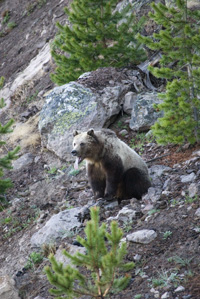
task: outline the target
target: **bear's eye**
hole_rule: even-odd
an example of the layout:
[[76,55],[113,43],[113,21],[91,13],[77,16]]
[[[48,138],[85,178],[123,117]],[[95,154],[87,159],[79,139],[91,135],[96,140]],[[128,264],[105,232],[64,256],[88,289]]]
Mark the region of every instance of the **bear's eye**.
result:
[[80,145],[82,148],[85,144],[86,143],[80,143]]
[[74,148],[76,145],[76,143],[74,143]]

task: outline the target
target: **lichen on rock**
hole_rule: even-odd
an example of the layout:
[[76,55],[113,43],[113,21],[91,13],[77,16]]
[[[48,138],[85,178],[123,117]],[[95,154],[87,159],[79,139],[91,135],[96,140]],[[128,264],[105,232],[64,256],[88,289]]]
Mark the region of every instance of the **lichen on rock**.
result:
[[71,136],[74,129],[90,126],[92,123],[96,110],[97,103],[95,101],[95,95],[90,89],[85,87],[82,85],[75,82],[71,82],[62,86],[54,88],[46,97],[46,103],[43,108],[40,114],[39,127],[40,132],[42,137],[43,143],[46,147],[56,153],[59,157],[64,158],[68,156],[70,152],[70,148],[72,139]]

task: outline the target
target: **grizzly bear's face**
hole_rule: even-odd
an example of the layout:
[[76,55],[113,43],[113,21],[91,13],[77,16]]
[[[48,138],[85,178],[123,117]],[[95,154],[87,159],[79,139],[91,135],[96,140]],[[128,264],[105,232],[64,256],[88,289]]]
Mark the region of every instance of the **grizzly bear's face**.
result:
[[77,164],[81,163],[84,159],[91,159],[93,160],[98,151],[98,140],[96,136],[95,135],[93,130],[89,130],[88,132],[84,132],[78,133],[76,130],[74,133],[73,146],[73,150],[71,151],[72,155],[77,157],[77,161],[76,159]]

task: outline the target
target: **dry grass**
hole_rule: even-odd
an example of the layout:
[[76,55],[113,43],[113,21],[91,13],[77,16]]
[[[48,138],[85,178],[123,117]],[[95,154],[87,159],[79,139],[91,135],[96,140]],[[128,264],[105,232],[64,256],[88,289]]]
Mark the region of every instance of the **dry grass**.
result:
[[31,118],[25,123],[17,123],[13,131],[13,132],[7,135],[7,143],[10,145],[14,147],[18,145],[21,147],[21,150],[28,147],[35,147],[40,144],[41,139],[40,136],[38,129],[38,119],[39,117],[40,116],[36,115]]

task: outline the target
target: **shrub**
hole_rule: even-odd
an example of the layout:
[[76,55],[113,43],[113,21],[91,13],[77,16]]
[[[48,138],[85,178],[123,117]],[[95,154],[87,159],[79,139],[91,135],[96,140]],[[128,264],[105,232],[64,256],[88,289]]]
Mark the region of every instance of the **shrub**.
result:
[[157,109],[164,111],[164,116],[155,123],[152,128],[153,133],[159,143],[169,143],[181,144],[185,142],[194,143],[200,139],[200,94],[199,90],[200,80],[200,55],[199,51],[200,37],[199,32],[200,10],[188,10],[186,0],[176,0],[174,7],[168,7],[160,3],[151,5],[154,11],[148,14],[157,24],[163,26],[159,33],[154,33],[153,37],[138,36],[139,40],[147,45],[151,49],[161,51],[162,55],[160,62],[160,67],[149,66],[149,70],[158,78],[166,78],[168,82],[165,92],[159,95],[163,99],[163,103],[157,105]]
[[[66,295],[68,296],[63,298],[72,298],[84,295],[94,298],[105,298],[109,292],[118,292],[126,287],[130,280],[130,276],[126,274],[122,277],[120,270],[128,271],[134,267],[133,262],[124,264],[123,259],[126,253],[126,243],[120,244],[122,236],[122,230],[118,228],[117,223],[113,221],[110,228],[110,233],[106,232],[106,226],[104,223],[99,227],[99,208],[95,207],[91,209],[91,221],[88,222],[85,230],[86,236],[86,240],[78,236],[77,241],[85,247],[88,253],[84,254],[78,253],[73,256],[64,250],[63,254],[70,259],[75,266],[86,268],[86,274],[82,274],[78,269],[69,265],[64,267],[62,263],[58,263],[53,255],[50,255],[50,259],[52,270],[48,267],[44,268],[48,278],[48,281],[57,288],[50,290],[51,294],[58,296]],[[109,240],[108,241],[107,247],[105,239]]]
[[116,67],[128,66],[139,63],[145,59],[145,51],[140,47],[140,43],[136,40],[135,36],[144,22],[144,19],[137,20],[132,12],[129,5],[119,13],[116,9],[119,0],[74,0],[71,5],[71,9],[65,8],[65,12],[69,19],[70,25],[63,25],[56,23],[59,30],[53,43],[52,51],[52,55],[57,66],[55,73],[51,75],[52,80],[59,85],[61,85],[78,78],[84,72],[95,70],[100,67],[107,67],[111,66]]

